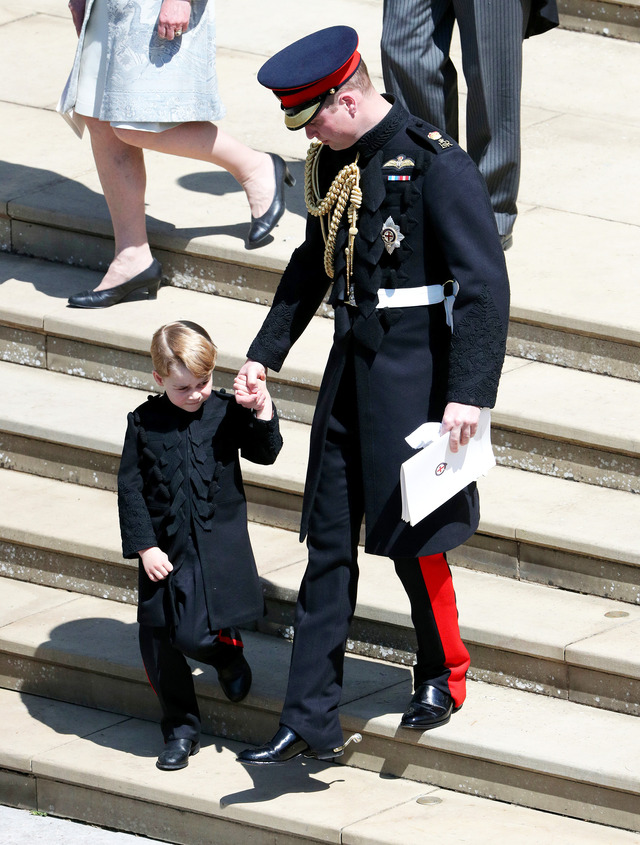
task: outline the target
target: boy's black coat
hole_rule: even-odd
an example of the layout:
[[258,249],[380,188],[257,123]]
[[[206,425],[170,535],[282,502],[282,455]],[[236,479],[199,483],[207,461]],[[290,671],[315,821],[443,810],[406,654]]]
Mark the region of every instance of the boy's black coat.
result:
[[[246,502],[240,469],[239,454],[255,463],[270,464],[274,462],[282,446],[277,414],[268,422],[257,420],[250,411],[237,405],[232,394],[214,392],[197,413],[186,412],[173,405],[165,395],[152,397],[128,416],[128,424],[118,478],[118,498],[124,558],[136,558],[140,550],[158,545],[168,556],[176,571],[194,546],[201,565],[210,625],[213,630],[252,621],[263,614],[264,604],[247,528]],[[158,582],[151,582],[140,563],[139,580],[138,622],[153,626],[170,625],[172,621],[171,578]]]

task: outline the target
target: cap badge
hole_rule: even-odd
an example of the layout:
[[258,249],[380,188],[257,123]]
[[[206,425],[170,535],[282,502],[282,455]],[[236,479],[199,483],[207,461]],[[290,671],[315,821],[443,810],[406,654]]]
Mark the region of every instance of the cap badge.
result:
[[394,250],[400,247],[400,243],[405,237],[400,231],[400,227],[396,224],[394,222],[390,215],[385,222],[381,231],[381,235],[385,248],[390,255]]

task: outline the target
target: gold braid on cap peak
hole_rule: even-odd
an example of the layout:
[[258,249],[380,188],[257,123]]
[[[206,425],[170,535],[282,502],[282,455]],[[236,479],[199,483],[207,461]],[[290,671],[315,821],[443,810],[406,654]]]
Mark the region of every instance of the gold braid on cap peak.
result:
[[[334,257],[337,232],[348,201],[349,237],[348,244],[345,249],[346,265],[346,291],[347,299],[351,304],[355,304],[350,282],[353,268],[354,242],[357,232],[357,214],[362,202],[362,192],[359,185],[360,175],[358,164],[359,152],[356,156],[355,162],[342,168],[333,181],[324,199],[320,200],[318,171],[319,167],[319,155],[323,145],[315,140],[309,148],[305,163],[305,201],[308,212],[312,215],[320,218],[322,232],[325,243],[324,268],[329,278],[334,279]],[[330,214],[333,208],[327,234],[323,217]]]

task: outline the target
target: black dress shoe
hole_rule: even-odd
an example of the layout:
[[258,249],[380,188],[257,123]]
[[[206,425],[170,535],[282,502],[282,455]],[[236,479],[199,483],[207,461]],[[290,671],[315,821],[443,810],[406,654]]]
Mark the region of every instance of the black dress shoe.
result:
[[460,708],[454,708],[454,703],[451,696],[427,683],[422,683],[415,692],[408,708],[403,715],[401,721],[401,727],[427,730],[444,725],[449,722],[453,712],[457,712]]
[[254,749],[245,749],[237,755],[237,761],[246,765],[274,765],[281,764],[310,751],[308,744],[297,734],[285,726],[281,726],[270,742]]
[[159,756],[156,765],[159,769],[168,771],[181,769],[186,767],[189,761],[189,757],[198,753],[200,749],[200,743],[187,739],[175,739],[167,742],[165,749]]
[[281,156],[269,153],[274,165],[275,185],[274,197],[270,206],[264,214],[257,218],[252,215],[248,238],[249,246],[257,246],[268,236],[283,215],[285,209],[284,196],[284,184],[294,186],[296,181]]
[[83,291],[68,298],[68,305],[77,308],[95,309],[108,307],[118,303],[131,293],[143,288],[147,288],[148,299],[156,299],[162,276],[162,266],[155,258],[149,267],[131,279],[121,284],[111,288],[97,291]]
[[238,660],[234,661],[231,665],[223,669],[218,670],[218,678],[222,689],[226,697],[234,703],[243,700],[249,692],[252,681],[252,673],[249,665],[243,655]]

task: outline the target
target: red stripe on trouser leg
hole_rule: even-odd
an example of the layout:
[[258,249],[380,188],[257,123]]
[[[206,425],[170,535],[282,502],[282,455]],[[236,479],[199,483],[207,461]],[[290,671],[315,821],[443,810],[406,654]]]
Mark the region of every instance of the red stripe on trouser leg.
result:
[[219,629],[217,636],[219,642],[228,645],[243,649],[243,642],[239,635],[236,637],[230,634],[229,629]]
[[456,707],[461,706],[466,696],[466,683],[465,676],[470,664],[470,656],[460,636],[456,599],[450,569],[443,553],[419,558],[420,569],[431,603],[445,658],[445,666],[450,672],[448,683],[450,692]]

